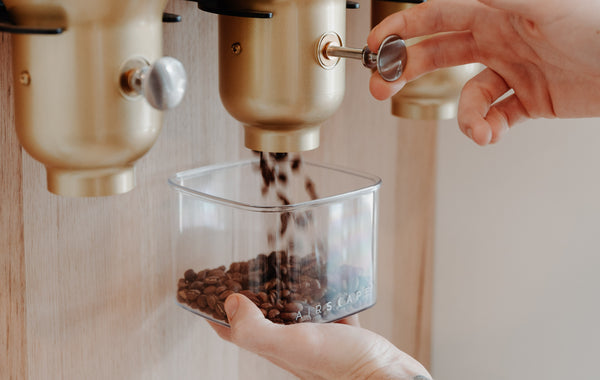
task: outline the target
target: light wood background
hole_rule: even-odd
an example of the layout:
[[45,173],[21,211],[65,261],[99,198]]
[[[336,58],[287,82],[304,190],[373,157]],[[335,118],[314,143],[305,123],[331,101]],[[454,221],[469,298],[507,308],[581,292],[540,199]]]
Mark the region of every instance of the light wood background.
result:
[[[46,191],[44,168],[21,149],[16,138],[12,105],[11,36],[0,34],[0,379],[165,379],[188,378],[232,379],[291,378],[288,374],[260,358],[220,340],[203,320],[175,306],[171,273],[173,258],[171,251],[171,193],[166,182],[167,177],[180,170],[247,157],[251,154],[241,145],[242,129],[222,108],[218,95],[216,47],[217,16],[199,11],[192,2],[172,0],[166,10],[185,16],[181,24],[165,25],[164,52],[183,61],[189,75],[189,89],[182,106],[166,115],[164,128],[154,148],[137,165],[137,187],[126,195],[86,199],[58,197]],[[410,122],[391,117],[388,102],[377,102],[368,95],[368,72],[356,62],[348,62],[346,98],[340,110],[323,128],[321,148],[304,156],[309,159],[346,166],[380,175],[384,181],[380,199],[378,304],[361,315],[362,325],[381,334],[408,353],[428,365],[430,346],[431,291],[436,125],[431,122]],[[369,1],[362,1],[360,10],[348,11],[348,45],[363,46],[369,29]]]

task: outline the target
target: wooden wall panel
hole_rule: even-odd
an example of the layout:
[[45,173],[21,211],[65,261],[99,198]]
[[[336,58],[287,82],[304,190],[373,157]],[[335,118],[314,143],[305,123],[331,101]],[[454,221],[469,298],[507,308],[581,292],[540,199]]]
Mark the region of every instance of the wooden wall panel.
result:
[[27,350],[25,307],[25,257],[23,235],[23,207],[21,171],[21,149],[17,139],[14,126],[12,72],[11,63],[11,47],[10,36],[0,33],[0,379],[22,379],[27,377]]
[[[1,217],[0,298],[0,370],[9,362],[16,379],[149,379],[196,378],[234,379],[293,378],[268,362],[220,340],[203,320],[174,306],[172,276],[173,267],[171,218],[174,211],[166,178],[179,170],[251,156],[242,145],[241,127],[224,111],[219,99],[217,77],[217,16],[199,11],[193,2],[172,0],[166,10],[185,16],[182,23],[165,25],[165,54],[181,59],[189,75],[189,91],[180,107],[166,114],[164,128],[154,148],[136,165],[138,186],[130,193],[119,196],[83,199],[59,197],[46,192],[44,167],[19,149],[15,138],[10,96],[0,98],[2,177]],[[383,334],[402,349],[427,363],[429,359],[430,270],[431,258],[435,123],[417,124],[397,119],[389,114],[389,102],[375,102],[367,92],[368,72],[356,62],[348,62],[347,93],[340,111],[323,127],[321,147],[305,157],[371,172],[382,177],[379,252],[379,303],[360,317],[364,326]],[[369,27],[369,3],[364,2],[361,10],[348,12],[348,42],[355,46],[363,46]],[[6,35],[0,35],[0,92],[10,91],[10,44]],[[11,331],[9,350],[5,349],[3,331]],[[11,293],[3,292],[7,283]]]

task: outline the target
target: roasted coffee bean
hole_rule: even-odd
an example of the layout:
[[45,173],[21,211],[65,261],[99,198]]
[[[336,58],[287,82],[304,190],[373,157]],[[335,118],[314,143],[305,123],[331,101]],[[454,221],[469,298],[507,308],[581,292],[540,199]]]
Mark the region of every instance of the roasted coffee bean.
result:
[[182,303],[186,303],[187,302],[187,298],[186,291],[184,290],[180,290],[177,294],[177,298],[178,302]]
[[219,300],[224,301],[229,295],[234,294],[234,292],[230,290],[225,290],[225,291],[219,294]]
[[264,292],[260,292],[257,294],[262,303],[265,303],[269,301],[268,295]]
[[268,311],[267,316],[268,319],[272,320],[280,315],[280,311],[274,308],[273,308]]
[[184,278],[180,278],[178,282],[178,289],[180,289],[187,288],[189,284],[188,284]]
[[217,287],[215,291],[216,294],[220,294],[229,288],[225,285],[220,285],[222,286]]
[[241,266],[239,262],[235,262],[231,264],[230,267],[229,271],[235,273],[240,272],[240,268]]
[[289,212],[285,212],[280,215],[281,226],[280,230],[280,234],[282,237],[285,233],[287,229],[288,225],[288,221],[290,217],[290,213]]
[[210,285],[215,285],[220,283],[220,278],[216,276],[207,276],[204,281],[205,284]]
[[260,305],[260,309],[261,308],[269,310],[273,308],[274,306],[270,303],[266,302],[268,303],[263,303]]
[[195,301],[201,293],[199,290],[192,289],[186,291],[186,300],[191,301]]
[[292,170],[296,171],[299,170],[299,169],[301,165],[301,158],[298,156],[292,160],[291,165]]
[[217,287],[213,285],[210,285],[203,289],[203,293],[206,295],[216,294]]
[[287,321],[292,321],[296,320],[298,314],[294,312],[281,312],[279,316],[282,320]]
[[224,306],[224,304],[220,302],[215,305],[215,317],[218,319],[224,320],[226,318],[226,314]]
[[233,292],[238,292],[243,289],[242,285],[238,282],[232,279],[231,279],[227,281],[226,280],[226,285],[230,291],[231,290]]
[[214,308],[217,303],[217,297],[213,294],[207,296],[207,304],[211,309],[215,309]]
[[207,276],[208,277],[212,276],[220,278],[224,276],[225,274],[225,267],[219,267],[219,268],[208,271]]
[[289,312],[299,312],[303,310],[303,306],[302,303],[298,302],[290,302],[284,305],[284,311]]
[[199,281],[195,281],[188,287],[191,289],[201,290],[202,289],[204,285],[203,282]]
[[205,295],[200,295],[196,301],[200,309],[206,308],[208,306],[207,301],[207,296]]
[[261,308],[260,310],[265,318],[266,316],[267,318],[268,312],[267,310]]
[[185,280],[190,283],[196,280],[197,276],[196,272],[192,269],[189,269],[185,271],[184,276]]
[[197,276],[197,280],[202,281],[206,278],[208,270],[203,270],[199,272],[198,272]]
[[279,199],[283,204],[284,205],[290,205],[291,203],[287,197],[282,193],[278,191],[276,194]]
[[270,153],[270,156],[274,158],[277,161],[282,161],[286,159],[288,155],[288,153]]
[[305,188],[307,192],[311,199],[311,200],[315,200],[318,199],[314,185],[314,184],[311,179],[307,178],[305,182]]

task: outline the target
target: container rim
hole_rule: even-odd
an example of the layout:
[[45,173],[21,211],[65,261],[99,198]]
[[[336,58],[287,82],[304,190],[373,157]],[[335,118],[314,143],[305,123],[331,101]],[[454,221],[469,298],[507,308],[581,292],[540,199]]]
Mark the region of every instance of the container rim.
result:
[[168,182],[175,190],[220,204],[234,207],[246,210],[260,212],[279,212],[288,211],[292,209],[310,207],[332,202],[338,199],[374,192],[378,190],[381,185],[382,181],[380,177],[367,173],[353,170],[334,165],[316,163],[304,160],[301,164],[310,166],[333,170],[344,173],[363,178],[372,182],[372,184],[342,194],[338,194],[313,200],[285,205],[259,206],[231,200],[191,189],[178,183],[180,180],[208,172],[238,166],[246,165],[260,162],[256,158],[228,163],[211,165],[179,172],[169,178]]

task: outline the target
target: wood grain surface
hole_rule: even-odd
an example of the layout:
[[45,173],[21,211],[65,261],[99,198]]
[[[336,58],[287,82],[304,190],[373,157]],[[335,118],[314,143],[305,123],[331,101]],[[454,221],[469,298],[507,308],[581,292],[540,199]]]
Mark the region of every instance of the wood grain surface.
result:
[[[172,0],[166,10],[185,16],[181,24],[165,24],[164,42],[165,54],[181,59],[188,73],[188,92],[180,107],[166,114],[164,126],[156,145],[137,165],[137,187],[128,194],[102,198],[66,198],[47,193],[44,167],[21,150],[15,136],[11,94],[10,37],[0,33],[0,156],[1,160],[0,239],[0,379],[231,379],[294,378],[268,362],[219,339],[205,321],[175,306],[172,278],[173,263],[172,194],[165,180],[176,171],[252,156],[242,145],[242,129],[221,105],[218,91],[217,16],[199,11],[194,3]],[[381,334],[423,363],[429,363],[434,169],[436,123],[416,123],[391,117],[389,103],[372,100],[367,89],[369,73],[356,62],[348,62],[346,97],[340,110],[323,126],[321,148],[304,156],[308,159],[341,165],[379,175],[384,180],[380,198],[378,304],[361,315],[362,325]],[[369,3],[363,2],[360,10],[348,12],[348,45],[363,46],[369,29]]]

